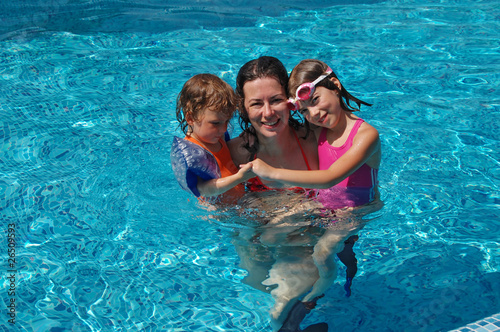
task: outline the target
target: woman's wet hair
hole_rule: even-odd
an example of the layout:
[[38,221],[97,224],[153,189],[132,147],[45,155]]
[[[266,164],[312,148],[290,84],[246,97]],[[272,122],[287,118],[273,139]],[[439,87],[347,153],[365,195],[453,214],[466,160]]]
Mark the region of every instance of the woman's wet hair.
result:
[[[326,73],[329,66],[320,60],[310,59],[306,59],[297,64],[291,73],[288,86],[289,88],[288,92],[290,96],[294,98],[298,87],[303,83],[312,82],[322,75]],[[315,85],[317,87],[321,86],[331,90],[339,90],[340,104],[343,110],[349,112],[359,111],[361,104],[368,106],[372,105],[353,96],[347,91],[339,80],[341,86],[340,90],[330,79],[324,79]],[[328,78],[334,77],[338,80],[336,74],[332,71]],[[352,102],[357,104],[357,108],[350,103]]]
[[[244,103],[245,97],[243,88],[246,83],[258,79],[267,78],[271,77],[276,79],[284,89],[286,94],[288,91],[288,73],[281,61],[274,57],[268,56],[263,56],[248,62],[241,67],[236,78],[236,87],[235,91],[239,99],[239,123],[243,131],[243,135],[251,135],[255,138],[251,140],[247,139],[245,148],[253,155],[258,151],[258,143],[256,131],[251,124],[247,111],[245,108]],[[289,118],[289,125],[296,130],[302,126],[302,122],[291,116]],[[249,141],[254,141],[255,143],[250,146]]]

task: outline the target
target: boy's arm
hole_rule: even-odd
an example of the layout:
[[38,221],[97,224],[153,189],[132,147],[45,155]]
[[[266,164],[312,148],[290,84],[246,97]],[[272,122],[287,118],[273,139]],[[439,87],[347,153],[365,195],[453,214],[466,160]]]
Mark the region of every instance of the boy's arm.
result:
[[308,188],[329,188],[339,183],[354,172],[371,158],[374,154],[380,150],[380,142],[378,132],[372,127],[373,130],[369,129],[360,137],[353,142],[353,146],[340,158],[326,170],[304,171],[274,168],[266,163],[259,159],[252,161],[253,169],[252,169],[255,174],[265,180],[282,182],[292,186],[298,186]]
[[248,163],[242,166],[237,173],[226,177],[220,178],[204,181],[200,179],[198,181],[197,188],[200,193],[200,196],[207,197],[216,196],[221,194],[231,189],[237,185],[255,176],[255,175],[252,171],[252,163]]

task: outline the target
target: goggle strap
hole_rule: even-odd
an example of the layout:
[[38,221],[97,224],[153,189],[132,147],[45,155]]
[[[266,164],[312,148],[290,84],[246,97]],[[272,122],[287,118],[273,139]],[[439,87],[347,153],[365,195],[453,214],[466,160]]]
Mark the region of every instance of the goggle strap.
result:
[[325,74],[324,74],[320,76],[314,81],[311,84],[314,86],[322,80],[332,73],[332,70],[329,66],[328,68]]

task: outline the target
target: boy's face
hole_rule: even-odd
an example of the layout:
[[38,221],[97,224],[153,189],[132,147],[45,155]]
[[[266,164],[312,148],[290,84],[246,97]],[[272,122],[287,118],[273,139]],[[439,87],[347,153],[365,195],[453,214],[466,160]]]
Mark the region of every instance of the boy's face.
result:
[[192,127],[192,131],[191,135],[195,137],[196,139],[209,147],[209,145],[213,145],[218,144],[219,139],[224,136],[226,131],[229,120],[228,116],[219,111],[205,110],[201,116],[198,120],[191,120],[186,122]]

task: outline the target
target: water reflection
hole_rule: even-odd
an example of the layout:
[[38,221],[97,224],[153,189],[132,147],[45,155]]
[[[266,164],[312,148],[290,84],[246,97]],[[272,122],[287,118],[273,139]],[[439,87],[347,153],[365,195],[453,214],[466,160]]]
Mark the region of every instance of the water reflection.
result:
[[[304,192],[273,190],[262,192],[250,192],[240,199],[237,206],[225,207],[214,212],[213,218],[223,224],[227,221],[249,227],[236,227],[232,241],[240,260],[240,267],[246,270],[248,274],[242,281],[256,289],[271,294],[275,302],[270,311],[272,328],[276,331],[287,321],[287,317],[294,317],[297,329],[305,314],[310,310],[307,306],[315,307],[317,299],[322,297],[338,276],[335,254],[347,268],[345,285],[346,295],[350,296],[352,279],[357,272],[357,262],[353,249],[355,243],[358,238],[357,234],[371,218],[370,213],[380,210],[383,204],[378,200],[361,207],[329,211],[324,209],[322,205],[313,199],[305,197]],[[305,309],[300,307],[297,303],[305,303]]]

